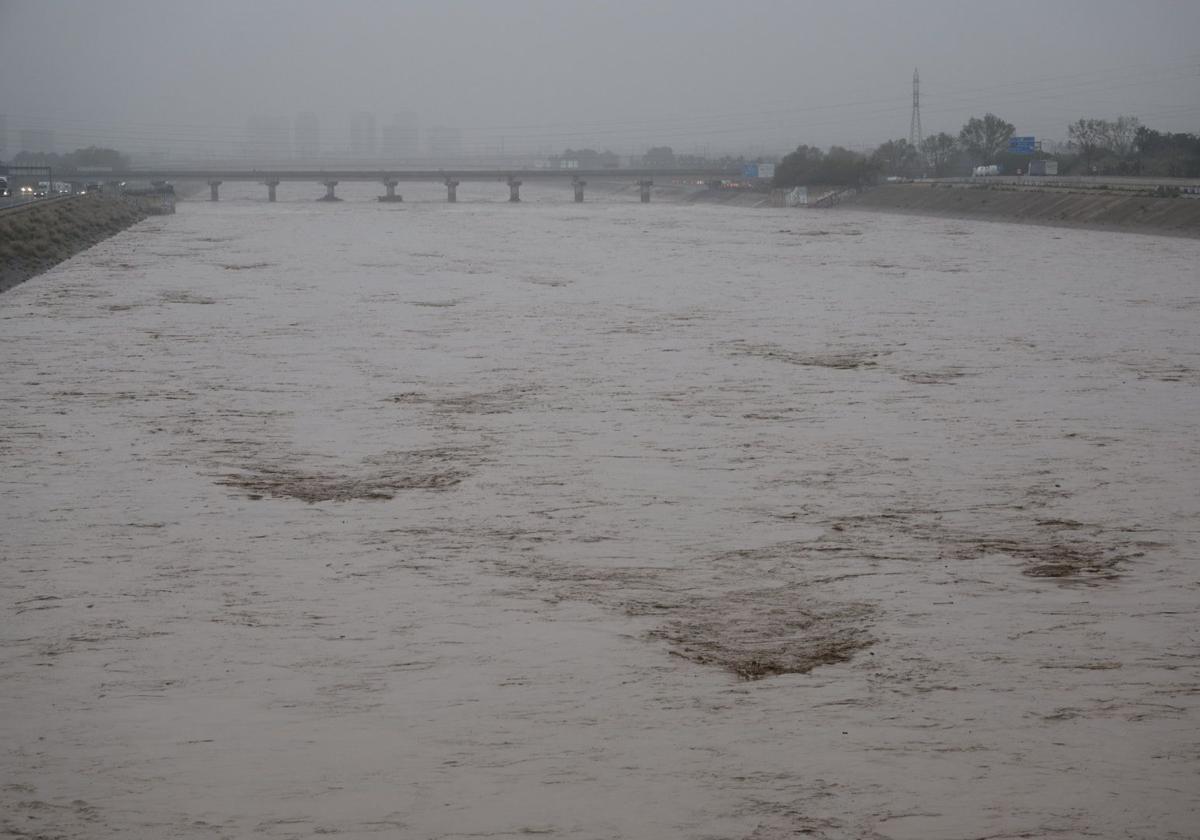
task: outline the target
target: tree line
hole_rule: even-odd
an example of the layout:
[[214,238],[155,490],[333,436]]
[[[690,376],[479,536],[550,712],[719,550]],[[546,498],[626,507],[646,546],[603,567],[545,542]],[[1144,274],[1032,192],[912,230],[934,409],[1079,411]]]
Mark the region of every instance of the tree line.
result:
[[10,161],[13,165],[28,166],[49,166],[56,172],[67,176],[77,173],[80,169],[107,170],[119,173],[129,169],[130,161],[126,156],[113,149],[92,146],[61,154],[21,151]]
[[1160,132],[1142,125],[1136,117],[1122,116],[1115,119],[1080,119],[1067,127],[1067,144],[1053,152],[1042,148],[1029,155],[1009,152],[1009,143],[1015,132],[1014,125],[990,113],[969,119],[956,135],[942,131],[923,139],[918,148],[904,139],[888,140],[867,154],[835,146],[826,151],[804,144],[783,158],[776,170],[774,186],[820,185],[861,186],[885,177],[941,177],[969,175],[977,165],[998,165],[1006,175],[1027,171],[1030,159],[1057,160],[1060,174],[1137,175],[1180,177],[1200,177],[1200,135]]

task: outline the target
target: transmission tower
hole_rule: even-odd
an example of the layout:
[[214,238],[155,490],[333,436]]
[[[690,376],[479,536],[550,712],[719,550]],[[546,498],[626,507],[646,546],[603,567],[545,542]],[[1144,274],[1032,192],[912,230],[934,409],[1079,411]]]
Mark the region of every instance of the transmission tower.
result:
[[919,96],[919,74],[917,68],[914,68],[913,83],[913,94],[912,111],[910,127],[909,144],[919,151],[923,138],[921,124]]

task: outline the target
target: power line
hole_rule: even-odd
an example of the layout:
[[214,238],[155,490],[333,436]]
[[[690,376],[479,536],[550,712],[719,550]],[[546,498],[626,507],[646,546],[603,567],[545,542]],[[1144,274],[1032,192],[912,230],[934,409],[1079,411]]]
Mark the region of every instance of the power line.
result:
[[[680,118],[654,118],[624,121],[564,124],[564,130],[517,130],[513,126],[504,127],[503,137],[510,148],[562,142],[632,142],[636,139],[660,142],[680,138],[685,142],[710,137],[764,136],[764,131],[776,136],[803,134],[810,129],[832,126],[850,126],[896,114],[903,106],[894,100],[868,99],[792,107],[780,110],[718,114]],[[1010,100],[1025,103],[1159,84],[1166,80],[1185,78],[1168,65],[1131,74],[1123,73],[1123,83],[1106,80],[1103,76],[1122,68],[1114,68],[1082,78],[1083,73],[1061,77],[1057,84],[1046,79],[980,88],[964,88],[934,99],[934,109],[926,108],[926,115],[954,113],[969,105],[981,106],[979,91],[1004,91],[986,98],[989,110]],[[247,136],[244,128],[208,124],[121,122],[107,125],[80,118],[57,118],[29,128],[51,128],[61,135],[94,142],[99,139],[149,146],[166,143],[199,145],[230,144],[244,151],[266,150],[266,143]],[[500,128],[477,128],[463,149],[490,149]],[[919,75],[914,74],[914,112],[910,112],[910,140],[914,126],[920,135]],[[765,118],[783,114],[791,119],[764,126]],[[9,113],[10,120],[24,121],[22,115]],[[1189,63],[1186,78],[1194,72]],[[62,129],[63,123],[77,127]]]
[[[648,129],[654,126],[675,127],[706,126],[729,120],[739,120],[888,104],[895,100],[874,98],[795,106],[775,109],[684,116],[558,123],[459,126],[462,130],[477,133],[507,132],[522,136],[520,132],[565,136],[569,134],[583,134],[596,129],[614,130],[621,127]],[[1129,74],[1127,66],[1116,66],[1095,71],[1052,77],[1043,77],[998,85],[947,90],[943,95],[951,97],[973,97],[992,91],[1011,91],[1013,96],[1041,92],[1037,89],[1068,91],[1092,87],[1109,88],[1113,85],[1102,76],[1116,73],[1123,79],[1156,78],[1179,69],[1187,69],[1186,78],[1191,78],[1194,68],[1189,64],[1157,66],[1138,74]],[[241,136],[245,131],[245,125],[202,123],[143,123],[122,120],[121,127],[194,130],[215,136],[225,134]],[[48,112],[54,114],[55,123],[79,123],[96,126],[95,120],[57,116],[59,112]],[[1084,80],[1065,86],[1052,84],[1047,88],[1046,83],[1072,79]],[[1018,89],[1032,87],[1027,92]]]

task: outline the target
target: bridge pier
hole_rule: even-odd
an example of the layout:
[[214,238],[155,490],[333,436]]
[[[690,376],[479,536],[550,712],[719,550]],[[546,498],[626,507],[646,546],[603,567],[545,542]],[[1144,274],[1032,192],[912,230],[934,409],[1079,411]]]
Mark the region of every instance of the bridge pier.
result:
[[519,188],[523,182],[510,176],[507,181],[510,191],[510,195],[509,202],[520,202]]
[[456,190],[460,183],[458,180],[457,180],[448,177],[444,179],[444,183],[447,189],[447,199],[448,203],[457,203]]
[[219,187],[223,182],[219,180],[209,180],[208,184],[210,187],[210,201],[215,202],[219,200]]
[[396,194],[395,190],[398,184],[398,180],[393,178],[386,178],[382,181],[386,189],[386,195],[377,199],[382,202],[403,202],[402,196]]
[[649,179],[643,179],[638,181],[638,184],[640,188],[640,197],[641,203],[650,203],[650,189],[653,185],[653,181]]
[[327,180],[322,182],[326,189],[326,193],[319,201],[333,202],[340,201],[335,194],[335,188],[339,182],[336,180]]
[[584,188],[587,182],[576,177],[574,177],[572,183],[574,190],[574,203],[584,203]]
[[268,189],[268,202],[276,202],[276,189],[280,182],[280,179],[269,179],[264,182]]

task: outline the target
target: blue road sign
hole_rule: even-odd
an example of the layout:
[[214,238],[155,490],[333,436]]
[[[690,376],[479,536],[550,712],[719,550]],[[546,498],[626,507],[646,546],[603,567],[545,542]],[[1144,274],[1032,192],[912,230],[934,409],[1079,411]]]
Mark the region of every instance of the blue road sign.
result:
[[758,164],[743,164],[742,177],[748,179],[754,179],[758,177]]
[[1032,154],[1036,149],[1035,137],[1031,136],[1015,136],[1010,138],[1008,152],[1018,154]]

